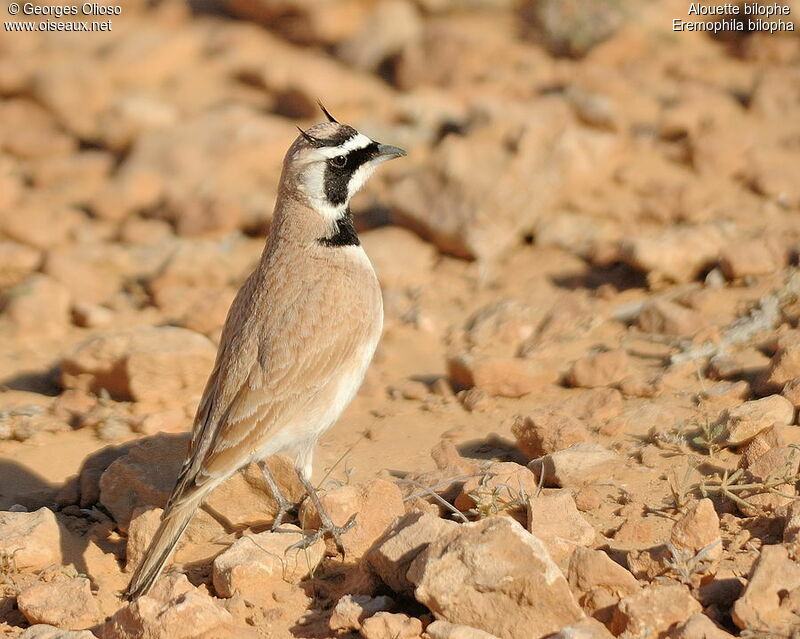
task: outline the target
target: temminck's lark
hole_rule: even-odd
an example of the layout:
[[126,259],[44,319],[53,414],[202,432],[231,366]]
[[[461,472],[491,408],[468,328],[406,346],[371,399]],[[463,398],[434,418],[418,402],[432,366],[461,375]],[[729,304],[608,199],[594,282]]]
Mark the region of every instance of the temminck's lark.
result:
[[324,524],[317,534],[332,533],[338,542],[342,529],[334,526],[322,507],[311,483],[313,449],[320,435],[335,422],[358,390],[381,334],[383,321],[382,298],[377,279],[355,231],[348,203],[380,163],[406,154],[402,149],[377,143],[349,126],[340,124],[322,107],[328,121],[301,131],[285,157],[270,233],[258,266],[240,289],[228,313],[214,367],[197,410],[187,456],[154,537],[143,560],[136,569],[125,594],[130,600],[147,593],[160,574],[197,507],[214,488],[250,462],[260,462],[266,481],[282,508],[272,528],[278,527],[289,507],[262,460],[281,451],[294,456],[296,469]]

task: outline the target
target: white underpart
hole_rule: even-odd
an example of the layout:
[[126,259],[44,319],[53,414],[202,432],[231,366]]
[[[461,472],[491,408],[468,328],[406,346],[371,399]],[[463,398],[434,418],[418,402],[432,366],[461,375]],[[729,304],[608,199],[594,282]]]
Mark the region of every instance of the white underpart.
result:
[[356,135],[348,139],[340,145],[333,147],[323,147],[315,150],[321,155],[326,158],[330,158],[346,154],[354,150],[365,148],[367,146],[372,143],[372,140],[366,136],[360,133],[356,133]]
[[[252,455],[251,460],[259,460],[278,453],[285,452],[294,455],[296,467],[307,479],[311,479],[313,453],[318,438],[335,423],[345,409],[352,401],[362,382],[373,356],[382,332],[383,324],[383,308],[378,308],[373,331],[363,342],[347,363],[334,373],[329,382],[333,387],[333,401],[321,402],[311,402],[296,419],[284,425]],[[358,245],[342,247],[336,250],[349,259],[355,260],[374,273],[372,265],[362,247]]]

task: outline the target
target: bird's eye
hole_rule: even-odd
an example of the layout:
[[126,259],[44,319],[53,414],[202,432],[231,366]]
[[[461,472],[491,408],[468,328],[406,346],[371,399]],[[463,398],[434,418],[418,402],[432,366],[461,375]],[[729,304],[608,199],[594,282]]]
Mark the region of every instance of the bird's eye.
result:
[[346,165],[347,161],[347,155],[339,155],[341,156],[336,156],[330,159],[331,165],[337,168],[342,168]]

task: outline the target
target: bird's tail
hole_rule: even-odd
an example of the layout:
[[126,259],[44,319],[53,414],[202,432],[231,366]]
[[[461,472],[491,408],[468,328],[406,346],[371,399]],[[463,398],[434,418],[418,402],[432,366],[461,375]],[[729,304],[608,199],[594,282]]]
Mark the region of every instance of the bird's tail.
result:
[[183,502],[168,506],[163,515],[159,526],[142,560],[136,568],[123,597],[131,601],[147,593],[159,577],[201,500],[196,497]]

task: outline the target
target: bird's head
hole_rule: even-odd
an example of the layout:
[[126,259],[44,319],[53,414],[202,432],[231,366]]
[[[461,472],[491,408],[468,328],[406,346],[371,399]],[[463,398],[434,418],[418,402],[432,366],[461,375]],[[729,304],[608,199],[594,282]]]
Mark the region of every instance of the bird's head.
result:
[[349,201],[372,174],[378,165],[388,160],[406,155],[405,151],[397,147],[378,143],[350,126],[340,123],[320,104],[328,121],[302,130],[287,154],[284,166],[284,174],[294,176],[293,185],[315,210],[325,217],[331,219],[338,219],[346,213]]

